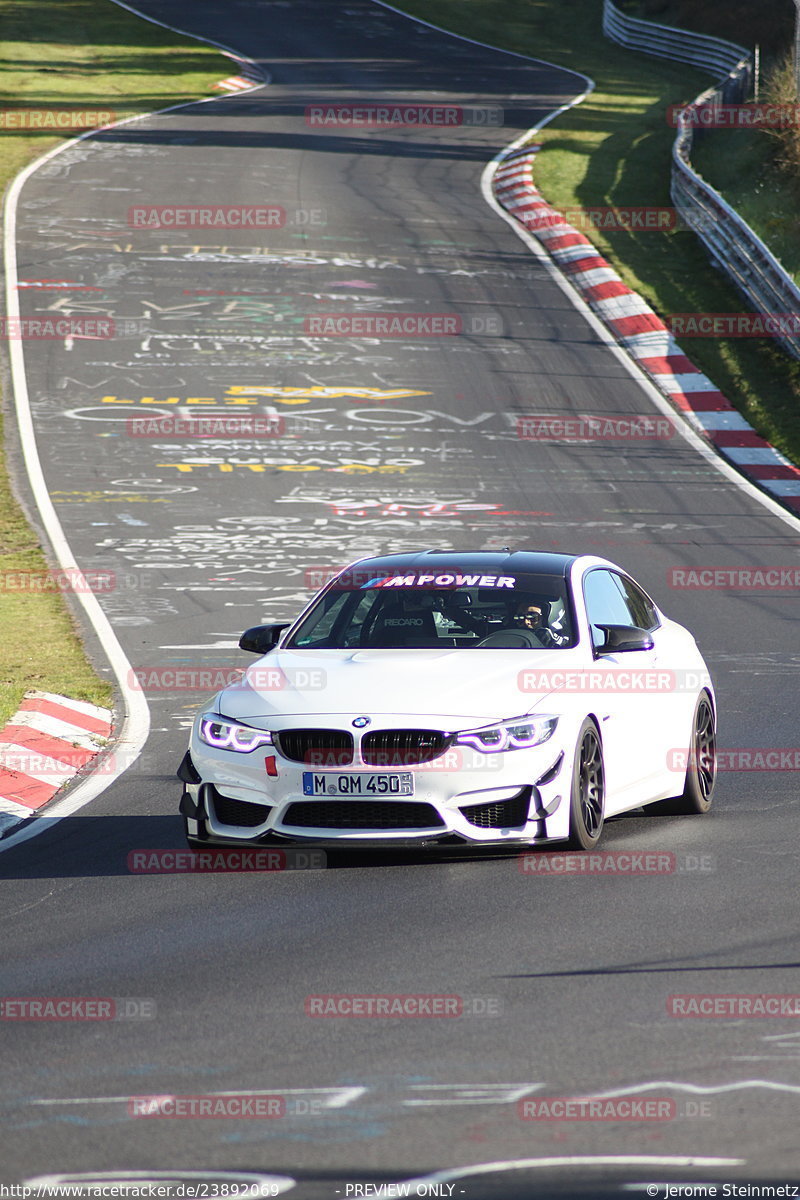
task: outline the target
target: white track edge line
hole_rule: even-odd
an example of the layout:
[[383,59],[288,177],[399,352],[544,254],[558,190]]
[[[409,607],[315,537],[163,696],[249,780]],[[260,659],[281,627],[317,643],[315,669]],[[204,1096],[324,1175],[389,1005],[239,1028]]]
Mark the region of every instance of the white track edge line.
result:
[[[90,591],[75,593],[99,641],[117,680],[125,710],[119,735],[114,739],[112,750],[124,749],[124,762],[113,774],[88,776],[61,800],[49,806],[46,814],[30,816],[18,831],[0,838],[0,853],[36,836],[97,798],[135,762],[145,745],[150,727],[150,712],[143,691],[128,686],[128,674],[132,667],[97,599]],[[17,423],[27,475],[41,519],[59,565],[65,569],[79,569],[47,490],[34,432],[21,339],[9,339],[8,346]],[[150,113],[140,114],[85,132],[57,146],[24,168],[13,180],[6,195],[3,230],[7,316],[20,317],[16,244],[17,206],[22,187],[40,167],[65,150],[103,130],[118,127],[199,104],[222,101],[228,97],[210,96],[173,105]],[[140,12],[122,0],[111,1],[142,19],[189,38],[235,54],[238,61],[248,63],[265,76],[264,83],[256,83],[248,91],[256,90],[270,81],[270,76],[245,55],[213,40],[178,29]]]
[[554,1156],[535,1159],[502,1160],[442,1170],[402,1181],[408,1188],[423,1185],[428,1186],[466,1177],[505,1171],[555,1167],[608,1166],[637,1166],[718,1167],[743,1165],[747,1160],[739,1158],[728,1158],[697,1156],[658,1156],[628,1154],[619,1155]]
[[539,243],[496,199],[492,186],[494,174],[506,155],[523,144],[553,118],[583,100],[589,94],[588,90],[569,104],[563,106],[506,147],[486,166],[481,179],[481,187],[486,203],[505,220],[535,255],[572,303],[662,414],[672,419],[678,432],[710,465],[750,498],[755,500],[780,519],[796,534],[800,529],[800,516],[796,516],[746,478],[703,440],[690,424],[685,414],[671,405],[637,363],[628,355]]
[[[154,24],[191,39],[203,42],[233,56],[238,63],[247,64],[254,68],[256,72],[263,76],[263,82],[255,84],[255,88],[263,86],[271,81],[271,76],[258,65],[255,61],[245,54],[226,44],[176,27],[140,11],[123,0],[110,0],[118,6],[125,9],[145,21]],[[200,100],[186,102],[172,107],[184,107],[188,104],[200,103],[210,99],[214,100],[225,99],[217,96],[204,98]],[[159,113],[173,110],[170,108],[161,110],[155,110]],[[143,114],[149,116],[155,114]]]
[[[510,155],[530,142],[538,132],[558,116],[585,100],[595,88],[595,81],[584,73],[515,51],[501,49],[443,28],[396,8],[385,0],[371,0],[376,4],[421,25],[474,45],[555,68],[584,80],[587,86],[582,93],[554,110],[502,149],[487,165],[481,177],[481,190],[487,204],[511,226],[514,231],[543,264],[552,278],[652,401],[662,414],[673,419],[682,417],[674,423],[681,436],[712,466],[743,492],[760,503],[797,533],[800,528],[800,519],[745,477],[698,435],[685,415],[670,404],[644,371],[622,347],[558,267],[551,256],[534,236],[527,231],[497,199],[492,186],[495,173]],[[531,169],[531,190],[535,188]],[[542,196],[542,201],[550,206]]]
[[[36,441],[26,377],[22,340],[11,338],[8,345],[17,424],[27,476],[41,520],[59,566],[63,569],[80,571],[48,492]],[[75,596],[96,634],[119,687],[124,711],[120,731],[114,739],[114,747],[125,746],[127,765],[132,764],[141,752],[148,736],[150,724],[149,708],[142,692],[131,688],[128,681],[132,667],[95,595],[89,589],[76,591]],[[28,178],[54,155],[52,151],[24,169],[13,181],[6,198],[4,232],[6,287],[6,311],[10,317],[20,318],[16,242],[17,205],[21,190]],[[90,776],[50,810],[47,823],[41,824],[38,817],[19,831],[0,840],[0,852],[28,839],[87,804],[109,786],[124,771],[124,767],[113,775]],[[72,139],[67,146],[81,139]],[[65,147],[58,146],[55,154]]]
[[384,0],[371,0],[371,2],[389,10],[417,24],[423,25],[447,36],[499,53],[523,59],[527,61],[540,63],[546,66],[555,68],[567,74],[573,75],[586,81],[589,85],[587,93],[594,89],[594,83],[590,77],[578,71],[555,64],[547,60],[540,59],[523,53],[494,46],[444,28],[395,7]]

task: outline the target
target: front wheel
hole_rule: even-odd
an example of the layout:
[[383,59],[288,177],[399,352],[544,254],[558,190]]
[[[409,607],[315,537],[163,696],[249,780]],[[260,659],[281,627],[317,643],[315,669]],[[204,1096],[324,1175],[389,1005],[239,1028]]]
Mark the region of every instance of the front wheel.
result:
[[584,722],[577,739],[571,789],[569,846],[574,849],[589,850],[596,846],[601,836],[604,820],[605,794],[605,779],[602,746],[597,728],[593,721],[587,718]]
[[694,815],[706,813],[711,807],[716,779],[717,765],[715,716],[709,695],[704,691],[698,699],[693,717],[692,734],[683,793],[677,797],[646,806],[649,811],[671,815]]

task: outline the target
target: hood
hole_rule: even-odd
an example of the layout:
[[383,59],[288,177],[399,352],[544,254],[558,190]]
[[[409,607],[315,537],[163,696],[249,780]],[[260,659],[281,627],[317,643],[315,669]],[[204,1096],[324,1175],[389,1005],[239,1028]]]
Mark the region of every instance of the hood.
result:
[[361,714],[387,718],[434,716],[457,727],[466,720],[478,724],[529,713],[552,692],[529,692],[520,687],[520,671],[534,664],[537,669],[575,667],[578,656],[571,650],[534,650],[528,656],[509,649],[471,649],[395,650],[274,650],[247,669],[242,680],[218,694],[220,715],[270,729],[276,717],[353,716]]

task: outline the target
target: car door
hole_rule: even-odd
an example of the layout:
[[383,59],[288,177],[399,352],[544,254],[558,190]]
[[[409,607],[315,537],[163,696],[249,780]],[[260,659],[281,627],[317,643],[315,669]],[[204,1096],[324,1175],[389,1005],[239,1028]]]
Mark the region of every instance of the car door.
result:
[[[662,777],[666,751],[663,732],[668,700],[668,674],[659,669],[657,648],[596,655],[606,640],[600,625],[609,624],[648,629],[652,636],[657,630],[658,616],[646,596],[619,572],[597,566],[586,573],[583,584],[586,613],[595,655],[594,668],[603,684],[596,695],[604,746],[607,783],[607,809],[608,813],[627,807],[649,794],[654,782]],[[639,620],[646,620],[649,625],[638,625]]]
[[650,632],[654,640],[656,666],[658,670],[670,676],[671,686],[659,694],[657,707],[661,718],[651,731],[659,746],[657,761],[662,770],[659,779],[654,782],[654,791],[661,795],[671,795],[681,790],[696,698],[707,672],[691,634],[681,626],[660,617],[652,601],[635,582],[623,575],[621,581],[637,624]]

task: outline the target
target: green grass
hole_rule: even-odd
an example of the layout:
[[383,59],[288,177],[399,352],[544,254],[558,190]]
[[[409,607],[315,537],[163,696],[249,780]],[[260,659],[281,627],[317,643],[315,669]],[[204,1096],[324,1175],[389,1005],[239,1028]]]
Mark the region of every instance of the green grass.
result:
[[46,575],[47,565],[37,538],[12,494],[6,472],[0,470],[0,628],[0,727],[14,714],[24,691],[37,688],[107,707],[111,698],[111,686],[98,677],[88,662],[73,622],[61,595],[55,590],[38,594],[28,587],[29,580],[34,586],[53,580],[48,586],[54,587],[57,579]]
[[767,245],[796,283],[800,283],[800,218],[797,214],[798,202],[798,184],[777,168],[775,160],[776,141],[764,132],[745,130],[713,130],[695,138],[692,156],[693,166],[711,186],[718,190]]
[[[800,220],[797,215],[800,173],[786,162],[779,164],[779,156],[786,158],[787,147],[766,131],[720,129],[696,133],[692,150],[692,162],[696,170],[725,197],[769,247],[796,282],[800,282]],[[696,0],[638,0],[638,15],[699,31],[729,37],[748,47],[758,44],[761,52],[760,95],[761,103],[793,104],[795,86],[790,51],[793,44],[795,12],[793,0],[772,0],[768,10],[750,0],[728,0],[724,7],[716,4],[697,5]],[[773,72],[780,63],[780,78],[773,77]],[[794,160],[797,164],[798,153],[795,148]]]
[[[671,150],[674,134],[665,116],[667,105],[686,103],[711,84],[708,74],[622,49],[602,37],[600,0],[571,0],[567,10],[559,0],[439,0],[434,14],[428,0],[395,0],[403,10],[463,35],[579,70],[595,79],[595,92],[581,105],[558,117],[535,138],[544,145],[536,160],[535,179],[544,196],[559,209],[601,205],[668,205]],[[720,339],[686,338],[681,347],[714,382],[760,434],[800,464],[800,363],[783,354],[769,339]],[[742,312],[745,306],[738,293],[712,267],[696,236],[688,232],[596,232],[590,236],[629,286],[640,292],[663,318],[674,312]],[[715,4],[720,24],[714,27],[719,36],[742,37],[735,24],[725,29],[725,7]]]
[[[119,118],[214,94],[212,85],[233,72],[232,63],[216,51],[141,20],[107,0],[0,0],[0,110],[64,108],[110,110]],[[35,576],[47,571],[47,563],[39,541],[14,498],[5,469],[0,471],[0,727],[16,710],[25,690],[40,689],[107,706],[113,694],[110,685],[99,677],[86,656],[69,609],[58,591],[39,593],[9,585],[9,573],[32,572]],[[26,164],[64,140],[48,132],[0,130],[0,189],[4,189]]]

